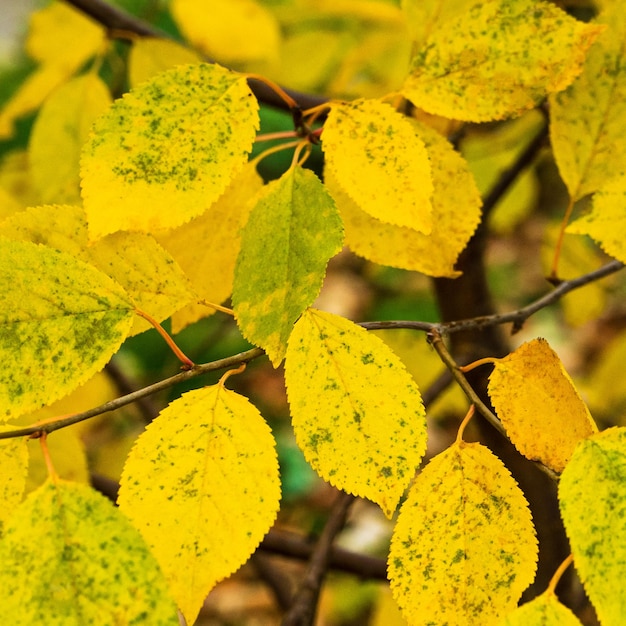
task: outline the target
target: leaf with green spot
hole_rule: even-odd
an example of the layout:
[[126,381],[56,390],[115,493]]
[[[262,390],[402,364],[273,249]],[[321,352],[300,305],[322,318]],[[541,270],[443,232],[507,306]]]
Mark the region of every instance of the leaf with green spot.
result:
[[268,184],[259,196],[242,233],[241,248],[235,269],[233,289],[233,304],[239,326],[244,336],[251,342],[264,348],[275,367],[282,361],[293,325],[304,309],[314,301],[321,288],[328,260],[341,250],[343,239],[343,226],[333,200],[317,177],[309,170],[297,166],[291,168],[279,179]]
[[48,626],[99,626],[141,624],[149,623],[158,626],[174,626],[178,624],[175,606],[169,595],[164,578],[138,531],[134,529],[125,516],[108,500],[88,486],[58,480],[50,480],[26,499],[15,511],[0,542],[0,583],[4,594],[0,609],[0,623],[15,626],[32,626],[39,623]]
[[132,324],[134,307],[124,290],[110,278],[94,267],[65,253],[32,243],[0,239],[0,356],[3,366],[0,376],[0,404],[2,408],[2,420],[8,420],[52,402],[73,390],[102,368],[127,336]]
[[626,429],[614,427],[579,442],[559,481],[559,499],[561,514],[569,540],[577,572],[603,626],[622,626],[626,613],[626,595],[622,586],[626,574]]
[[379,504],[386,515],[390,518],[423,457],[426,446],[426,431],[425,412],[417,385],[398,358],[383,341],[347,319],[314,309],[308,309],[297,322],[289,341],[285,365],[286,384],[296,439],[307,460],[321,477],[340,489],[367,498]]
[[235,73],[214,64],[198,64],[178,67],[160,74],[115,101],[110,109],[94,123],[90,139],[84,147],[81,162],[82,192],[92,240],[119,230],[138,230],[147,232],[179,226],[204,212],[223,192],[246,161],[259,123],[257,102],[247,84],[245,75]]
[[501,626],[582,626],[582,624],[572,611],[561,603],[553,592],[546,591],[542,594],[531,601],[519,607],[507,615]]
[[119,505],[141,532],[160,564],[170,586],[171,591],[188,624],[193,623],[207,594],[217,582],[233,573],[249,558],[273,523],[279,508],[280,480],[274,440],[269,427],[254,406],[244,397],[224,388],[220,384],[186,393],[163,410],[138,439],[127,460],[121,479]]
[[433,225],[431,197],[433,192],[430,161],[423,142],[407,119],[387,104],[377,100],[358,100],[347,104],[333,104],[323,129],[322,144],[326,160],[326,169],[358,206],[370,216],[386,223],[409,228],[428,235]]
[[414,626],[434,624],[480,624],[486,626],[496,626],[506,613],[514,609],[522,593],[532,581],[536,570],[538,550],[536,537],[528,505],[521,490],[501,461],[487,448],[479,444],[459,441],[432,459],[417,477],[401,509],[393,532],[388,560],[388,571],[392,592],[406,619]]
[[27,438],[0,439],[0,501],[2,505],[0,509],[0,536],[2,536],[4,526],[13,513],[16,506],[21,502],[25,490],[29,456],[27,446]]

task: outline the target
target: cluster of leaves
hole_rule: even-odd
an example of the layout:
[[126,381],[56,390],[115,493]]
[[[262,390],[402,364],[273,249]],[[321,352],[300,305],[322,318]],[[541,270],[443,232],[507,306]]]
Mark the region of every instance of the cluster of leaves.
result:
[[[626,20],[616,2],[589,24],[578,21],[553,5],[537,0],[433,3],[406,0],[402,11],[372,2],[370,20],[404,20],[413,50],[408,70],[393,94],[325,103],[305,110],[271,81],[202,61],[196,52],[167,40],[133,39],[128,62],[129,91],[113,101],[99,70],[110,49],[105,30],[64,4],[54,3],[33,15],[27,48],[37,66],[0,114],[0,133],[9,136],[17,117],[39,108],[27,147],[33,202],[26,209],[9,197],[0,222],[0,394],[4,427],[1,451],[3,536],[0,546],[3,624],[177,623],[176,608],[193,624],[208,592],[249,558],[273,523],[280,508],[280,475],[272,433],[257,409],[245,397],[226,388],[229,370],[216,385],[192,390],[170,403],[138,438],[124,464],[117,509],[89,487],[59,479],[49,458],[50,479],[24,499],[27,455],[25,434],[45,435],[96,414],[98,410],[17,430],[12,422],[71,393],[97,373],[131,336],[170,318],[174,333],[214,311],[232,296],[232,310],[242,335],[258,349],[227,362],[233,366],[265,353],[275,368],[283,363],[294,432],[305,458],[320,476],[339,489],[375,502],[390,519],[399,508],[387,563],[391,589],[409,624],[577,624],[577,618],[556,600],[557,576],[545,593],[517,610],[519,599],[536,574],[537,538],[524,495],[500,460],[485,445],[457,440],[416,475],[427,448],[427,421],[420,391],[400,360],[383,340],[346,318],[314,308],[329,262],[345,246],[371,262],[439,277],[457,277],[456,262],[481,221],[481,197],[469,164],[443,134],[465,122],[488,122],[518,116],[548,100],[552,150],[571,199],[563,229],[591,236],[610,255],[626,263],[624,242],[626,174],[617,168],[626,150],[622,104]],[[538,338],[493,363],[489,392],[499,425],[521,453],[559,477],[559,501],[578,573],[603,625],[620,624],[626,615],[626,596],[620,588],[626,542],[623,505],[626,434],[621,427],[600,432],[554,351]],[[279,33],[272,12],[252,2],[211,2],[173,1],[171,11],[192,44],[233,64],[271,60]],[[270,83],[294,113],[297,129],[284,133],[282,148],[294,148],[292,162],[276,180],[264,184],[256,168],[267,153],[249,157],[259,128],[259,106],[249,80]],[[241,31],[240,45],[221,41],[221,23],[245,24],[236,11],[253,21]],[[304,165],[320,139],[324,158],[324,181]],[[593,206],[587,214],[567,226],[575,202],[593,193]],[[425,324],[440,351],[443,325]],[[179,354],[190,376],[206,371]]]

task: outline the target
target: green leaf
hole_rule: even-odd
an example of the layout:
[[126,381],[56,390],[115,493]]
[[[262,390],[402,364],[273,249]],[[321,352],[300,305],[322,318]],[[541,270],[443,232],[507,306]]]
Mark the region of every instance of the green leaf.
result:
[[582,624],[570,609],[560,603],[558,599],[553,592],[544,592],[544,593],[510,613],[502,623],[501,626],[582,626]]
[[559,500],[562,517],[570,543],[575,565],[587,593],[603,626],[622,626],[626,615],[626,597],[623,586],[626,572],[626,428],[611,428],[579,443],[561,477],[559,484]]
[[25,438],[16,438],[0,440],[0,503],[0,536],[3,536],[3,527],[21,501],[25,490],[28,465],[28,451]]
[[84,147],[81,164],[82,190],[92,240],[119,230],[138,230],[147,232],[178,226],[201,214],[220,196],[246,161],[258,126],[258,104],[247,85],[246,77],[213,64],[199,64],[178,67],[160,74],[115,101],[112,107],[93,126],[91,138]]
[[39,623],[48,626],[100,626],[142,624],[161,626],[174,626],[179,623],[162,574],[139,534],[113,504],[89,487],[59,480],[48,482],[32,494],[15,510],[0,544],[0,585],[3,590],[3,599],[0,605],[0,623],[15,626],[32,626]]
[[347,319],[310,308],[298,321],[290,338],[285,364],[285,374],[288,396],[296,439],[307,460],[320,476],[335,486],[353,494],[366,497],[380,505],[387,517],[391,517],[423,457],[426,446],[426,426],[424,409],[417,385],[398,358],[383,341]]
[[279,507],[280,481],[275,445],[270,429],[257,410],[247,399],[219,385],[187,392],[163,410],[138,439],[127,460],[120,484],[119,505],[141,532],[157,559],[169,583],[172,593],[188,623],[193,623],[207,594],[218,581],[230,575],[248,559],[273,523]]
[[341,250],[343,239],[343,226],[333,200],[317,177],[309,170],[296,166],[288,170],[279,180],[269,183],[261,193],[242,233],[241,251],[236,264],[233,289],[233,304],[239,326],[246,339],[266,350],[274,366],[278,366],[284,356],[288,339],[294,323],[307,306],[311,305],[319,293],[328,260]]
[[110,278],[95,268],[67,254],[36,244],[0,239],[0,358],[4,364],[0,376],[0,404],[2,408],[1,420],[7,420],[50,403],[73,390],[101,369],[125,339],[132,323],[134,307],[121,287]]

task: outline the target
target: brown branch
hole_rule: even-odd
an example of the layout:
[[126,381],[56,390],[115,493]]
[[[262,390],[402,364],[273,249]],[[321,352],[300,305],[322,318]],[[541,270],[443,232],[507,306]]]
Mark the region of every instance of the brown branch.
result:
[[281,622],[281,626],[313,626],[322,584],[327,572],[330,561],[330,553],[334,539],[344,526],[349,508],[354,500],[354,496],[344,493],[340,493],[333,507],[329,518],[311,556],[308,569],[299,589],[296,594],[291,607]]
[[[134,392],[137,388],[119,366],[114,357],[105,367],[106,373],[117,388],[119,395],[126,395]],[[145,423],[150,423],[158,415],[159,410],[150,397],[146,396],[137,399],[136,403],[139,410],[144,419]]]

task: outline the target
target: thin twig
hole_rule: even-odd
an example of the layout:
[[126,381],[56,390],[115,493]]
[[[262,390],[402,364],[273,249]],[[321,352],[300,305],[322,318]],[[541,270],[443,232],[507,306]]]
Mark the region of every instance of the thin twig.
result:
[[314,624],[321,587],[329,566],[331,549],[334,539],[344,526],[349,508],[354,500],[354,496],[341,492],[333,507],[330,516],[327,522],[314,550],[304,579],[296,594],[291,607],[281,622],[281,626],[310,626]]

